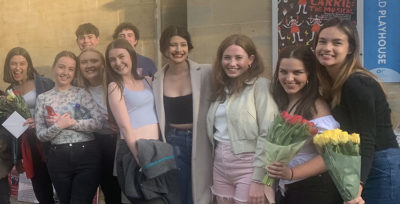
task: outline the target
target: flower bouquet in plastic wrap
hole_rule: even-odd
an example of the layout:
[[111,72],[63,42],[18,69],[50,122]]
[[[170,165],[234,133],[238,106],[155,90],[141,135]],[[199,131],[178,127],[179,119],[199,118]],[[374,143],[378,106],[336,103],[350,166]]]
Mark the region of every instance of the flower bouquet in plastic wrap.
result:
[[[287,111],[283,111],[280,115],[275,116],[274,120],[269,129],[267,135],[266,148],[265,146],[266,154],[266,166],[268,166],[275,162],[288,163],[299,151],[306,142],[314,135],[319,131],[314,127],[314,123],[310,122],[299,115],[290,115]],[[263,183],[269,186],[273,186],[274,179],[269,177],[268,173],[264,176]]]
[[[20,93],[16,90],[8,89],[5,94],[0,96],[0,118],[5,118],[9,119],[12,114],[16,112],[25,119],[31,118],[32,116],[27,104]],[[29,127],[23,128],[14,128],[15,124],[15,121],[8,123],[6,119],[2,125],[14,136],[19,139],[22,138],[21,143],[13,139],[12,143],[12,147],[13,157],[14,162],[17,162],[17,156],[19,151],[24,151],[24,148],[20,149],[20,145],[24,146],[27,142],[27,138],[30,132],[25,130]],[[8,125],[4,124],[7,122]],[[24,152],[21,153],[24,154]]]
[[28,119],[26,118],[31,118],[32,116],[27,105],[25,101],[21,95],[18,91],[9,89],[10,90],[7,90],[6,96],[0,96],[0,117],[7,117],[7,118],[15,111],[19,113],[23,118]]
[[360,178],[361,158],[359,152],[359,147],[360,139],[359,134],[350,134],[339,129],[335,129],[333,130],[327,130],[315,136],[313,141],[316,146],[321,152],[321,154],[329,173],[341,196],[344,201],[349,201],[357,197],[360,183]]

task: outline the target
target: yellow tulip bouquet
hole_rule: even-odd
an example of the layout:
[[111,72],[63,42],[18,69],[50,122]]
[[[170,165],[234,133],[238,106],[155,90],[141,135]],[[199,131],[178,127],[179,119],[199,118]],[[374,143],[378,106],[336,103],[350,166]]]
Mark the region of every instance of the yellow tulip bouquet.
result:
[[332,130],[326,130],[314,137],[313,142],[320,151],[323,159],[330,175],[344,201],[349,201],[357,197],[360,183],[360,178],[361,158],[359,152],[360,137],[357,133],[349,134],[348,132],[337,129]]
[[15,111],[19,113],[20,115],[26,119],[32,117],[32,116],[27,105],[25,101],[21,95],[18,91],[9,89],[10,90],[7,90],[6,96],[0,96],[0,116],[3,117],[8,117]]
[[[287,111],[283,111],[280,115],[275,116],[274,120],[271,125],[268,131],[267,135],[267,139],[265,148],[266,154],[266,168],[273,163],[277,162],[288,163],[299,151],[304,144],[314,135],[318,132],[313,123],[305,119],[299,115],[290,115]],[[269,186],[272,186],[274,182],[274,179],[269,177],[268,173],[264,176],[263,183]]]

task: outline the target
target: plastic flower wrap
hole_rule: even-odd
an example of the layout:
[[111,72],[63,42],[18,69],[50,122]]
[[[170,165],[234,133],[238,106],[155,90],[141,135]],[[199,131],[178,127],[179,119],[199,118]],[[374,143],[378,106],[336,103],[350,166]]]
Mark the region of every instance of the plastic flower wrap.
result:
[[350,134],[339,129],[335,129],[333,130],[327,130],[315,136],[313,142],[320,151],[329,173],[341,196],[344,201],[349,201],[357,197],[360,183],[360,178],[361,158],[359,152],[359,147],[360,139],[359,134]]
[[20,115],[26,119],[32,117],[32,116],[28,107],[25,101],[21,95],[18,91],[9,89],[6,96],[0,96],[0,116],[8,118],[14,111],[18,112]]
[[[280,115],[275,116],[274,120],[269,129],[267,135],[266,148],[266,167],[276,162],[288,163],[298,152],[311,136],[315,135],[319,131],[314,127],[314,123],[310,122],[299,115],[290,115],[287,111],[283,111]],[[273,186],[274,179],[269,177],[267,173],[263,179],[263,183],[269,186]]]

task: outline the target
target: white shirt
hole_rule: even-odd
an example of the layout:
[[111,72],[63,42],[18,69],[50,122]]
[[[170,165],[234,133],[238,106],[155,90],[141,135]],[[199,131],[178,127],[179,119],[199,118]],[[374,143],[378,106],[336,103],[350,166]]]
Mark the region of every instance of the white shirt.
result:
[[230,142],[230,138],[228,133],[227,124],[226,109],[227,101],[229,100],[225,100],[224,103],[219,104],[216,110],[215,117],[214,126],[216,129],[215,133],[214,134],[214,138],[216,141],[223,142]]

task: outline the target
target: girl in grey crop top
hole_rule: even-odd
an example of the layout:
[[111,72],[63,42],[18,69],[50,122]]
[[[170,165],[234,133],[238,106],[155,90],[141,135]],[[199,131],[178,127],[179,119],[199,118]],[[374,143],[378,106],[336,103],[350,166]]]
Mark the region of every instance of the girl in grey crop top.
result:
[[142,127],[146,125],[158,123],[155,110],[154,102],[154,98],[152,90],[146,79],[141,79],[145,85],[145,89],[141,91],[133,91],[126,88],[123,89],[123,94],[126,106],[130,120],[131,127],[135,129]]

